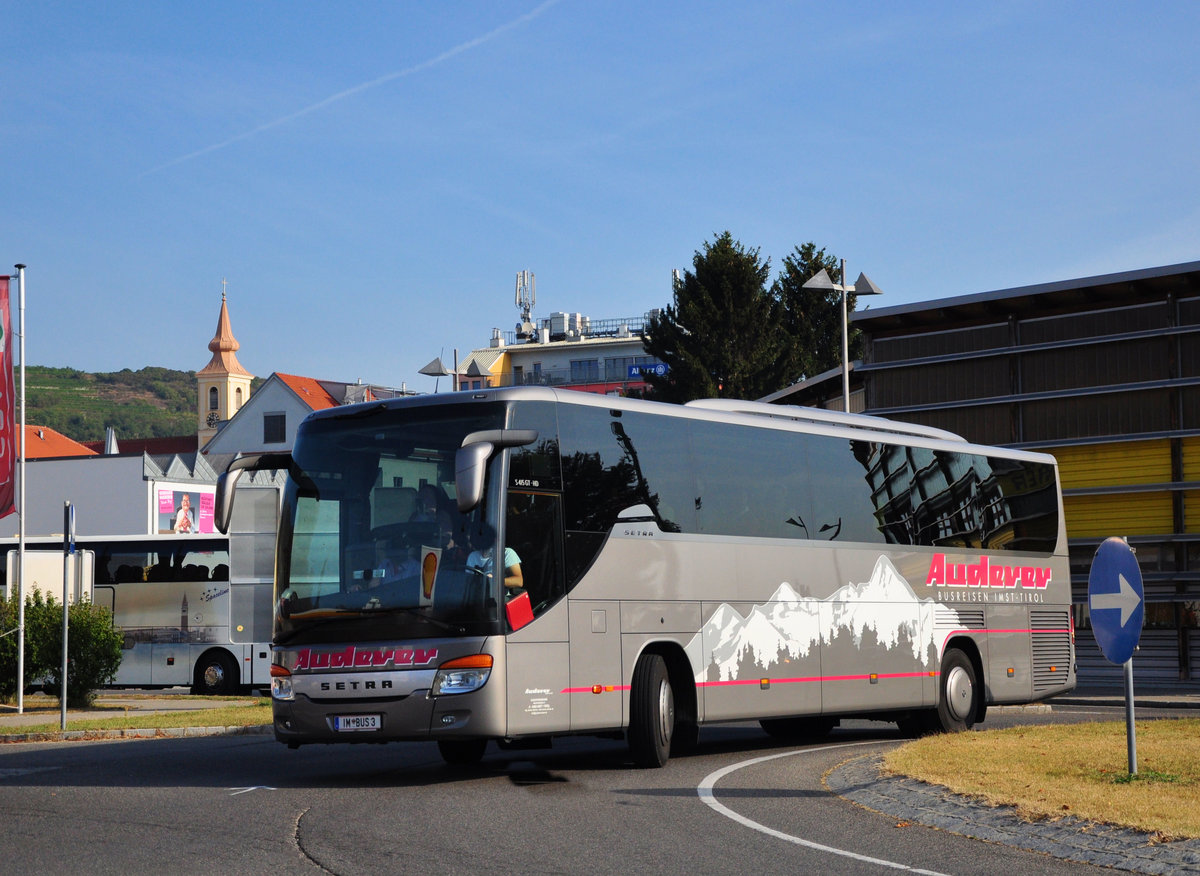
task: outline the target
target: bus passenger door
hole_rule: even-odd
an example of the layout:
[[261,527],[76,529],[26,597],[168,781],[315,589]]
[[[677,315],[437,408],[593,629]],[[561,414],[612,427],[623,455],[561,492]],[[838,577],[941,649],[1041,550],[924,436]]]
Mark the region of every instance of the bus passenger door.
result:
[[508,634],[506,648],[508,733],[512,736],[547,734],[570,730],[573,695],[569,692],[567,603],[563,598],[564,586],[561,535],[561,497],[557,492],[536,490],[510,490],[508,496],[504,542],[516,552],[520,563],[523,585],[534,620]]

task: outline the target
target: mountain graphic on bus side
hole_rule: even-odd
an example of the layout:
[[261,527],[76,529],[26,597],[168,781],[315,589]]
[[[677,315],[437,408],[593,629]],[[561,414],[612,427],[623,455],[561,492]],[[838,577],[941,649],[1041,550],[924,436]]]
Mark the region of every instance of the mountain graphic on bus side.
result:
[[722,603],[685,648],[697,672],[696,682],[733,681],[778,673],[783,665],[815,659],[819,648],[828,655],[829,649],[876,652],[883,650],[908,667],[932,669],[937,665],[938,654],[935,640],[933,599],[920,599],[888,558],[880,556],[867,582],[846,584],[825,599],[802,596],[787,582],[781,583],[767,603],[757,604],[744,616],[728,603]]

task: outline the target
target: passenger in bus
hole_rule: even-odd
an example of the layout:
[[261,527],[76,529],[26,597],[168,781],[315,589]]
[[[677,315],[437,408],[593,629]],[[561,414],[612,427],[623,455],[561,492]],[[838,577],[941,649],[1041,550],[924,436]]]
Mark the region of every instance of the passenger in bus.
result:
[[[467,558],[466,567],[491,579],[494,569],[494,549],[495,537],[494,530],[485,524],[470,533],[471,552]],[[504,553],[504,584],[508,596],[514,596],[523,591],[524,583],[520,558],[512,547],[506,547]]]
[[440,506],[437,488],[432,484],[426,483],[419,488],[416,503],[416,508],[410,518],[410,522],[435,522],[438,518],[438,514]]

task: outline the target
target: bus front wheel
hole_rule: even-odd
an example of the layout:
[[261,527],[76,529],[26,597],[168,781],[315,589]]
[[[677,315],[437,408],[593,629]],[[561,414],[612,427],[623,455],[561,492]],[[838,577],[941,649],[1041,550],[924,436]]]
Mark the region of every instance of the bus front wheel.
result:
[[961,650],[953,648],[944,653],[940,678],[940,695],[937,710],[939,729],[945,732],[961,732],[971,729],[974,725],[979,703],[980,692],[974,666],[968,656]]
[[665,662],[661,655],[649,654],[642,657],[636,665],[631,686],[630,715],[628,742],[635,764],[643,768],[655,768],[663,766],[670,756],[672,736],[675,728],[675,711],[674,696]]
[[191,693],[203,695],[228,695],[236,693],[239,685],[238,667],[231,656],[222,651],[210,651],[201,658],[196,665]]

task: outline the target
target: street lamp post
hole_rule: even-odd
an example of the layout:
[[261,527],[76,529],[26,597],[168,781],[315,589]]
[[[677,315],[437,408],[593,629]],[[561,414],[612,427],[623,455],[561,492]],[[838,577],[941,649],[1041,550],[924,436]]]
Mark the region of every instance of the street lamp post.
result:
[[845,285],[845,262],[843,258],[840,262],[840,276],[842,283],[834,283],[824,268],[803,284],[801,288],[825,291],[838,291],[841,295],[842,362],[843,411],[848,413],[850,409],[849,402],[849,363],[848,340],[848,315],[847,296],[852,293],[858,295],[877,295],[883,292],[862,272],[853,285]]

